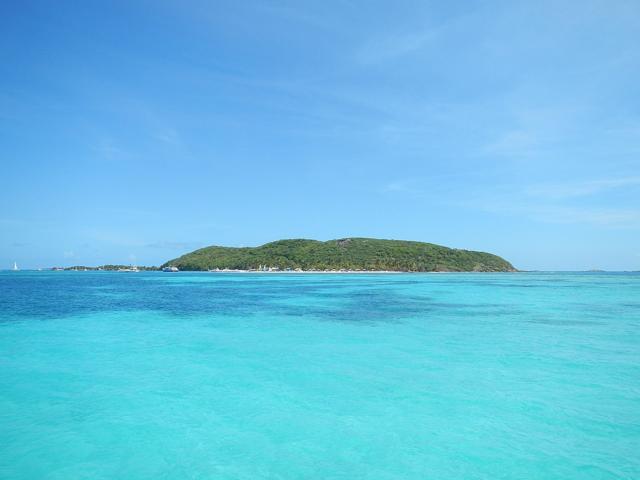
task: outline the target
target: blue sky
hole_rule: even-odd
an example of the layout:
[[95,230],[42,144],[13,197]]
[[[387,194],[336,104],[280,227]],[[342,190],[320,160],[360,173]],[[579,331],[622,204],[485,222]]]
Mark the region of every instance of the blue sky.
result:
[[157,264],[205,244],[256,245],[280,238],[330,239],[351,236],[409,239],[498,253],[522,269],[640,269],[640,4],[636,1],[307,2],[173,1],[120,2],[7,2],[0,17],[0,126],[2,187],[0,191],[0,269],[17,261],[22,267],[114,263]]

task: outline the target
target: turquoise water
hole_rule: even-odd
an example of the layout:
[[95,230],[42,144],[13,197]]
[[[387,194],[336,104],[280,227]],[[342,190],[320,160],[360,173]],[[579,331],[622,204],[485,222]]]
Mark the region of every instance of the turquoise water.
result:
[[0,478],[5,479],[632,479],[640,479],[640,274],[540,274],[271,275],[184,273],[1,272],[0,277]]

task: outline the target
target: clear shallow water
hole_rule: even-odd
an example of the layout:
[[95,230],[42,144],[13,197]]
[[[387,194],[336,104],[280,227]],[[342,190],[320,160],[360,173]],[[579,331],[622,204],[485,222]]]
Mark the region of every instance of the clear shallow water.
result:
[[0,272],[0,478],[14,479],[358,479],[640,479],[640,274],[539,274],[267,275],[70,272]]

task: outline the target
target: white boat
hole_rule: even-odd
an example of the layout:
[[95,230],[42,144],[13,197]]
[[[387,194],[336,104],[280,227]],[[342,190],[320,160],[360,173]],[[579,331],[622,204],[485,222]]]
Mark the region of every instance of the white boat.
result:
[[133,267],[125,268],[121,268],[116,271],[120,272],[138,272],[140,271],[137,266],[131,266]]
[[167,266],[162,269],[163,272],[178,272],[179,270],[177,267],[173,266]]
[[14,271],[18,271],[19,269],[16,262],[15,261],[12,269]]

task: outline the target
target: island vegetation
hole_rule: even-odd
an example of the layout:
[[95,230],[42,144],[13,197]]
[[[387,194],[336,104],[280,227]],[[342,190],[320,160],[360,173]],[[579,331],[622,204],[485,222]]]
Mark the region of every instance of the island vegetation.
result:
[[328,271],[336,270],[363,271],[449,272],[508,272],[516,270],[509,262],[498,256],[488,253],[450,248],[434,244],[422,242],[365,238],[345,238],[323,242],[318,240],[298,239],[280,240],[256,247],[235,247],[211,246],[199,249],[167,262],[162,267],[176,267],[180,270],[197,271],[213,270]]

